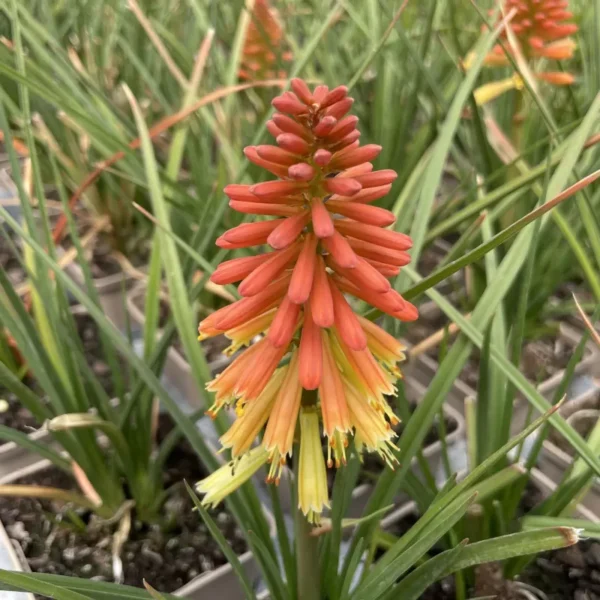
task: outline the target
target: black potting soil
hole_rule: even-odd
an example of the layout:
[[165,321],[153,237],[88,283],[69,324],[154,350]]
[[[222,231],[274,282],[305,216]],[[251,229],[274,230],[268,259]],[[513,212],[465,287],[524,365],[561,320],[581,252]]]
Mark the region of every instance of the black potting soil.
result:
[[0,425],[12,428],[25,433],[30,433],[37,429],[40,425],[30,412],[21,404],[16,396],[4,388],[0,388]]
[[521,370],[529,380],[539,383],[547,379],[556,373],[566,368],[574,350],[573,347],[560,337],[554,338],[543,337],[538,339],[526,342],[523,346],[521,360]]
[[[171,455],[163,472],[164,488],[178,484],[171,492],[155,523],[142,523],[136,517],[134,511],[130,533],[120,552],[123,566],[123,584],[141,587],[144,579],[159,591],[172,592],[198,575],[226,563],[226,559],[197,512],[193,511],[193,503],[181,482],[185,479],[192,485],[207,474],[189,447],[181,443]],[[117,525],[104,523],[84,510],[50,501],[27,498],[0,498],[0,519],[4,524],[11,539],[17,542],[33,571],[110,581],[114,580],[112,549],[113,538]],[[247,549],[244,535],[224,506],[209,511],[236,554],[242,555]],[[17,482],[74,490],[75,484],[70,476],[55,468],[50,468]],[[68,510],[74,511],[79,519],[71,518]]]
[[584,540],[571,547],[544,553],[537,556],[521,575],[519,579],[525,583],[543,592],[548,600],[600,600],[600,542],[592,540]]

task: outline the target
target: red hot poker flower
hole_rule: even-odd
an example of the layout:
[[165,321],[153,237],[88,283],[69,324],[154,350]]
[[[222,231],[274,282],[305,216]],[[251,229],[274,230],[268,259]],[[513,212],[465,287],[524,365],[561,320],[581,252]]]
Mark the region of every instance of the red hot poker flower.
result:
[[[573,15],[568,10],[568,0],[504,0],[504,14],[516,10],[509,26],[517,39],[520,49],[536,77],[540,80],[553,85],[570,85],[576,80],[571,73],[560,71],[539,71],[539,59],[549,59],[560,60],[572,58],[576,44],[570,36],[578,31],[578,26],[570,21]],[[511,78],[486,84],[474,92],[478,104],[484,104],[511,89],[523,90],[524,83],[518,74],[514,74]],[[491,67],[498,66],[507,66],[509,62],[501,45],[497,44],[485,58],[484,64]],[[470,54],[463,63],[469,69],[474,54]],[[501,35],[507,41],[508,35],[505,29]],[[505,43],[505,48],[511,52],[511,46]]]
[[291,60],[291,53],[282,51],[284,39],[283,30],[279,22],[276,10],[270,6],[268,0],[255,0],[247,30],[242,53],[239,75],[241,79],[256,81],[278,77],[286,77],[285,71],[276,70],[278,59],[285,61]]
[[[344,85],[331,90],[321,85],[312,90],[302,80],[293,79],[290,91],[272,100],[276,111],[267,128],[278,144],[245,148],[247,158],[278,177],[255,185],[230,185],[225,188],[232,209],[248,214],[269,215],[275,219],[243,224],[222,234],[216,245],[230,249],[269,244],[273,250],[259,256],[236,258],[221,264],[210,279],[219,284],[238,282],[241,300],[210,315],[199,325],[200,339],[223,333],[232,340],[231,353],[262,335],[207,387],[216,394],[211,414],[235,402],[239,419],[221,440],[236,459],[245,455],[264,426],[263,451],[243,461],[257,467],[270,460],[270,479],[276,482],[287,456],[291,455],[297,420],[301,418],[310,441],[303,442],[305,465],[314,464],[314,473],[323,473],[314,452],[315,423],[320,421],[329,442],[328,465],[344,463],[348,437],[354,435],[356,447],[379,453],[389,463],[395,462],[392,425],[398,422],[386,399],[400,374],[397,363],[404,358],[402,345],[377,325],[355,314],[349,297],[354,296],[405,322],[417,319],[417,309],[393,289],[389,281],[409,261],[410,237],[385,228],[395,221],[392,213],[371,204],[388,193],[397,173],[388,169],[374,172],[372,162],[382,149],[375,144],[360,146],[356,117],[347,115],[353,103]],[[312,485],[304,481],[300,504],[315,521],[327,501],[321,480]],[[231,482],[230,478],[215,477],[201,486],[208,498],[221,498],[210,482]],[[303,390],[315,390],[316,405],[302,406]]]
[[[535,58],[542,57],[554,59],[563,59],[572,58],[574,45],[573,40],[567,39],[578,31],[578,26],[568,21],[574,16],[568,10],[568,0],[505,0],[505,12],[509,13],[513,8],[517,11],[510,25],[520,44],[521,48],[526,58]],[[488,64],[506,64],[506,59],[502,49],[499,45],[494,48],[491,56],[487,60]],[[501,35],[507,40],[507,34],[504,30]]]

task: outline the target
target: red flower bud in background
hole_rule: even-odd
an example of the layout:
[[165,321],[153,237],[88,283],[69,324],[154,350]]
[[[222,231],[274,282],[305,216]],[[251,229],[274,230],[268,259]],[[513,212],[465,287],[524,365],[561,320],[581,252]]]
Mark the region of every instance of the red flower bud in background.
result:
[[[572,57],[573,48],[564,43],[564,39],[578,31],[578,27],[573,23],[567,22],[574,16],[568,10],[568,0],[505,0],[505,8],[506,14],[513,9],[517,11],[510,25],[521,46],[522,50],[527,57],[546,57],[560,59]],[[503,31],[502,35],[506,38],[507,34]]]
[[284,39],[283,30],[278,19],[277,11],[269,5],[268,0],[255,0],[247,30],[242,53],[239,75],[240,79],[255,81],[287,76],[285,71],[277,68],[280,61],[287,62],[291,60],[291,52],[284,52]]

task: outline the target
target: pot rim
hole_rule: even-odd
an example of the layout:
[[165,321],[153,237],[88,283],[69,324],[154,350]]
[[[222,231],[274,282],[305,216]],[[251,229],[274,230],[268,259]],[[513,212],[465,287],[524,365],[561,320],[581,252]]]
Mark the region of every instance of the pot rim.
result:
[[[584,354],[580,362],[575,366],[574,374],[594,373],[600,363],[600,350],[589,339],[584,348]],[[535,386],[537,391],[547,398],[556,390],[563,378],[566,369],[562,369],[536,385],[529,379],[527,380]],[[568,323],[561,322],[557,339],[567,340],[573,348],[580,342],[583,333]],[[422,365],[428,374],[437,372],[440,362],[424,353],[406,362],[406,366],[411,365],[417,369]],[[460,375],[453,383],[453,387],[463,396],[476,396],[476,392],[471,386],[461,379]],[[405,344],[409,349],[411,344],[402,339]],[[517,396],[517,400],[523,400],[522,396]]]
[[[26,573],[30,571],[27,565],[23,565],[23,557],[19,555],[7,533],[2,523],[0,521],[0,559],[5,558],[1,549],[5,549],[7,564],[0,563],[0,565],[8,570],[22,573]],[[18,599],[35,600],[34,594],[27,592],[1,592],[2,597],[6,597],[6,600],[14,600]]]
[[[543,448],[545,456],[555,467],[565,471],[569,468],[577,457],[569,453],[558,446],[551,440],[546,438],[543,443]],[[600,396],[600,388],[593,388],[566,402],[582,401],[595,396]],[[600,477],[594,477],[592,481],[591,491],[596,494],[600,494]],[[572,416],[577,415],[582,409],[578,409],[570,415]]]

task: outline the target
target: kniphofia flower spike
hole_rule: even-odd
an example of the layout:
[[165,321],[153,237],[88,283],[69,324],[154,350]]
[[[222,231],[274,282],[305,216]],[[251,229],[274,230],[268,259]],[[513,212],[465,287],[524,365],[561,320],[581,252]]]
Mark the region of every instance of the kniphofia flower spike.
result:
[[[554,85],[571,85],[574,81],[574,76],[569,72],[540,70],[540,59],[566,60],[572,57],[576,46],[574,40],[570,37],[578,31],[578,26],[570,21],[573,15],[568,10],[568,0],[504,0],[504,14],[516,11],[509,25],[518,43],[520,50],[535,76],[541,80]],[[510,89],[522,89],[523,83],[519,75],[514,75],[507,79],[484,85],[475,92],[477,102],[482,105]],[[498,43],[485,58],[484,64],[491,67],[504,66],[510,64],[502,46]],[[472,55],[464,61],[467,69],[471,62]],[[507,32],[503,31],[501,36],[508,41]],[[508,51],[512,50],[510,44],[504,44]]]
[[256,81],[278,77],[285,77],[285,71],[277,68],[278,60],[287,61],[291,60],[291,52],[283,52],[284,33],[275,9],[269,5],[268,0],[255,0],[246,33],[241,59],[241,67],[239,73],[241,79]]
[[[277,483],[298,432],[300,436],[299,508],[315,522],[328,504],[325,459],[320,443],[319,423],[327,440],[326,462],[329,467],[345,464],[347,443],[352,435],[357,449],[379,453],[388,464],[395,463],[393,425],[398,422],[386,398],[395,391],[395,382],[401,375],[397,365],[404,357],[402,344],[374,323],[354,313],[349,298],[358,298],[405,322],[417,319],[417,309],[392,288],[390,281],[409,260],[410,237],[385,228],[394,223],[393,213],[372,204],[389,192],[397,173],[388,169],[374,171],[371,162],[382,149],[376,145],[360,145],[357,118],[348,114],[353,102],[344,86],[330,90],[322,84],[311,91],[302,80],[294,79],[291,90],[272,100],[276,111],[267,127],[278,145],[249,146],[244,151],[249,160],[275,175],[277,179],[254,185],[230,185],[225,188],[232,208],[240,212],[274,218],[239,225],[221,235],[216,245],[230,250],[268,244],[270,252],[228,260],[220,265],[210,279],[219,284],[238,283],[242,299],[211,314],[199,324],[200,339],[223,334],[232,341],[231,352],[250,344],[207,388],[216,395],[209,413],[214,416],[222,407],[235,405],[237,418],[220,443],[231,451],[232,461],[200,484],[206,503],[213,503],[248,478],[250,471],[270,462],[268,481]],[[250,448],[264,429],[259,451]]]

